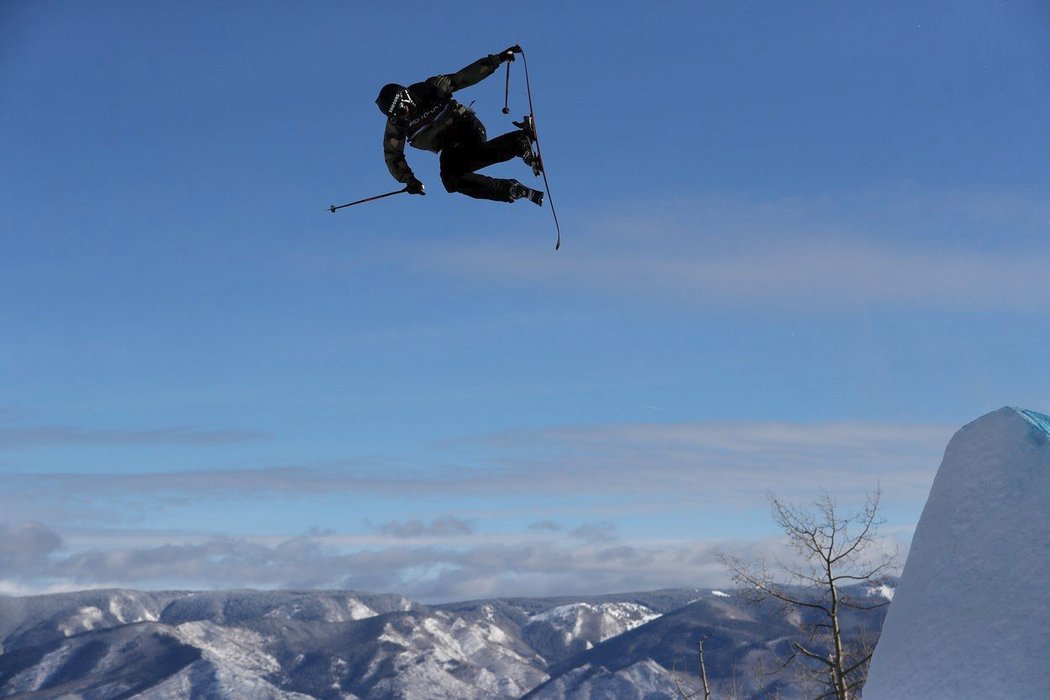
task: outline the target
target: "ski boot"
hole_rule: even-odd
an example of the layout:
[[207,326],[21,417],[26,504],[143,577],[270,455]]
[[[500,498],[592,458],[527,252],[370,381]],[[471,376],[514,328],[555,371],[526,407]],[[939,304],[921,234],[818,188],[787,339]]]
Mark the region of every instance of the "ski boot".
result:
[[529,115],[525,115],[520,122],[512,121],[512,124],[523,132],[528,137],[528,144],[526,152],[521,156],[525,163],[531,167],[535,176],[540,176],[543,172],[543,166],[538,151],[535,146],[537,140],[533,118]]
[[512,201],[520,199],[526,199],[541,207],[543,203],[544,193],[542,190],[535,190],[527,187],[515,180],[511,180],[509,195]]
[[524,132],[529,138],[530,142],[534,143],[537,139],[533,120],[530,114],[523,116],[521,121],[512,121],[512,124],[517,128]]

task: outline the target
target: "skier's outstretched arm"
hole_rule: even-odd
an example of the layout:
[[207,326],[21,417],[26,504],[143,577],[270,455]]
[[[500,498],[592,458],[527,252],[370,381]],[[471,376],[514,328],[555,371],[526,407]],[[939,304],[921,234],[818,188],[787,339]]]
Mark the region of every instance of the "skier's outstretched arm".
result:
[[417,179],[408,164],[404,156],[405,137],[399,128],[388,122],[384,135],[384,151],[385,161],[391,174],[397,181],[406,185],[406,191],[412,194],[425,194],[425,188],[422,182]]
[[449,75],[438,76],[437,81],[447,81],[446,89],[452,92],[471,86],[492,75],[502,63],[514,60],[514,55],[521,52],[520,46],[515,45],[496,54],[491,54],[477,60],[458,71]]
[[385,129],[383,143],[385,162],[391,174],[398,182],[406,183],[415,177],[405,158],[404,149],[406,140],[404,135],[396,126],[388,122]]

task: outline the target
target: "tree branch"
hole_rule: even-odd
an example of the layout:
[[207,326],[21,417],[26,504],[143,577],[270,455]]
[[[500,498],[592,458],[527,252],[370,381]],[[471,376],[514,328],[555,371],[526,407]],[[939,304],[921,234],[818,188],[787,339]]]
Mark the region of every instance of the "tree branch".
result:
[[830,667],[833,665],[830,660],[810,651],[797,642],[793,642],[793,646],[803,655]]
[[[793,664],[803,678],[808,676],[822,688],[819,697],[847,700],[863,681],[872,655],[865,645],[858,646],[845,639],[840,614],[843,607],[865,612],[888,606],[889,600],[872,600],[850,595],[839,587],[853,583],[876,583],[893,566],[896,556],[885,552],[877,539],[881,490],[877,489],[868,494],[863,508],[858,513],[843,515],[830,495],[824,490],[809,510],[788,504],[773,493],[769,495],[772,518],[782,529],[793,552],[790,564],[775,557],[780,575],[776,577],[762,564],[760,569],[720,553],[719,558],[732,571],[734,580],[746,588],[748,598],[757,601],[773,599],[783,604],[786,609],[805,614],[799,627],[809,635],[809,641],[791,640],[790,656],[776,674]],[[808,598],[782,583],[785,575],[792,581],[819,593]],[[812,650],[828,648],[824,655]]]

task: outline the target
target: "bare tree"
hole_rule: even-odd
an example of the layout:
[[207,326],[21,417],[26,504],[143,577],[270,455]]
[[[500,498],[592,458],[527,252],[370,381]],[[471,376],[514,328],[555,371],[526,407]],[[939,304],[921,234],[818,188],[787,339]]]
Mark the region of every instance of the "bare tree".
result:
[[780,670],[792,665],[820,688],[818,699],[850,700],[863,684],[872,653],[871,644],[856,645],[846,639],[843,629],[843,613],[845,609],[871,610],[888,605],[888,601],[879,597],[846,595],[844,587],[856,584],[880,585],[893,570],[897,554],[886,553],[877,540],[877,529],[882,522],[878,514],[881,491],[877,489],[867,495],[864,508],[858,512],[844,515],[838,511],[834,500],[824,491],[810,509],[788,504],[774,494],[769,497],[773,518],[786,534],[789,546],[797,556],[792,561],[776,560],[779,575],[772,572],[763,560],[754,565],[722,553],[721,560],[732,571],[735,581],[749,591],[755,601],[773,599],[782,603],[788,611],[798,615],[807,639],[791,641],[791,653]]
[[[703,646],[705,641],[712,636],[706,633],[698,642],[699,673],[702,684],[702,691],[704,700],[711,700],[711,691],[709,686],[704,658]],[[676,662],[672,669],[674,680],[678,694],[684,700],[690,700],[700,694],[700,690],[689,694],[682,688],[677,675]]]

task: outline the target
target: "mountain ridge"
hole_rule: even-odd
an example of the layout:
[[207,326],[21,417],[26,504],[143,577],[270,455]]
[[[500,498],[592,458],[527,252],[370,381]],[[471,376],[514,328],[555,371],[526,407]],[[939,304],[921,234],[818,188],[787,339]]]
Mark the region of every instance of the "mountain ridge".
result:
[[[351,700],[443,699],[454,700],[559,700],[590,697],[668,699],[675,697],[675,672],[683,683],[696,676],[695,643],[704,634],[713,634],[705,647],[709,676],[715,689],[738,688],[744,697],[758,697],[775,688],[785,698],[796,697],[789,679],[755,680],[753,670],[761,660],[772,657],[798,625],[774,605],[749,603],[732,591],[689,589],[548,598],[496,598],[426,605],[399,595],[336,591],[144,591],[103,589],[23,597],[0,596],[0,696],[24,699],[167,700],[186,697]],[[856,627],[876,635],[882,615]]]

